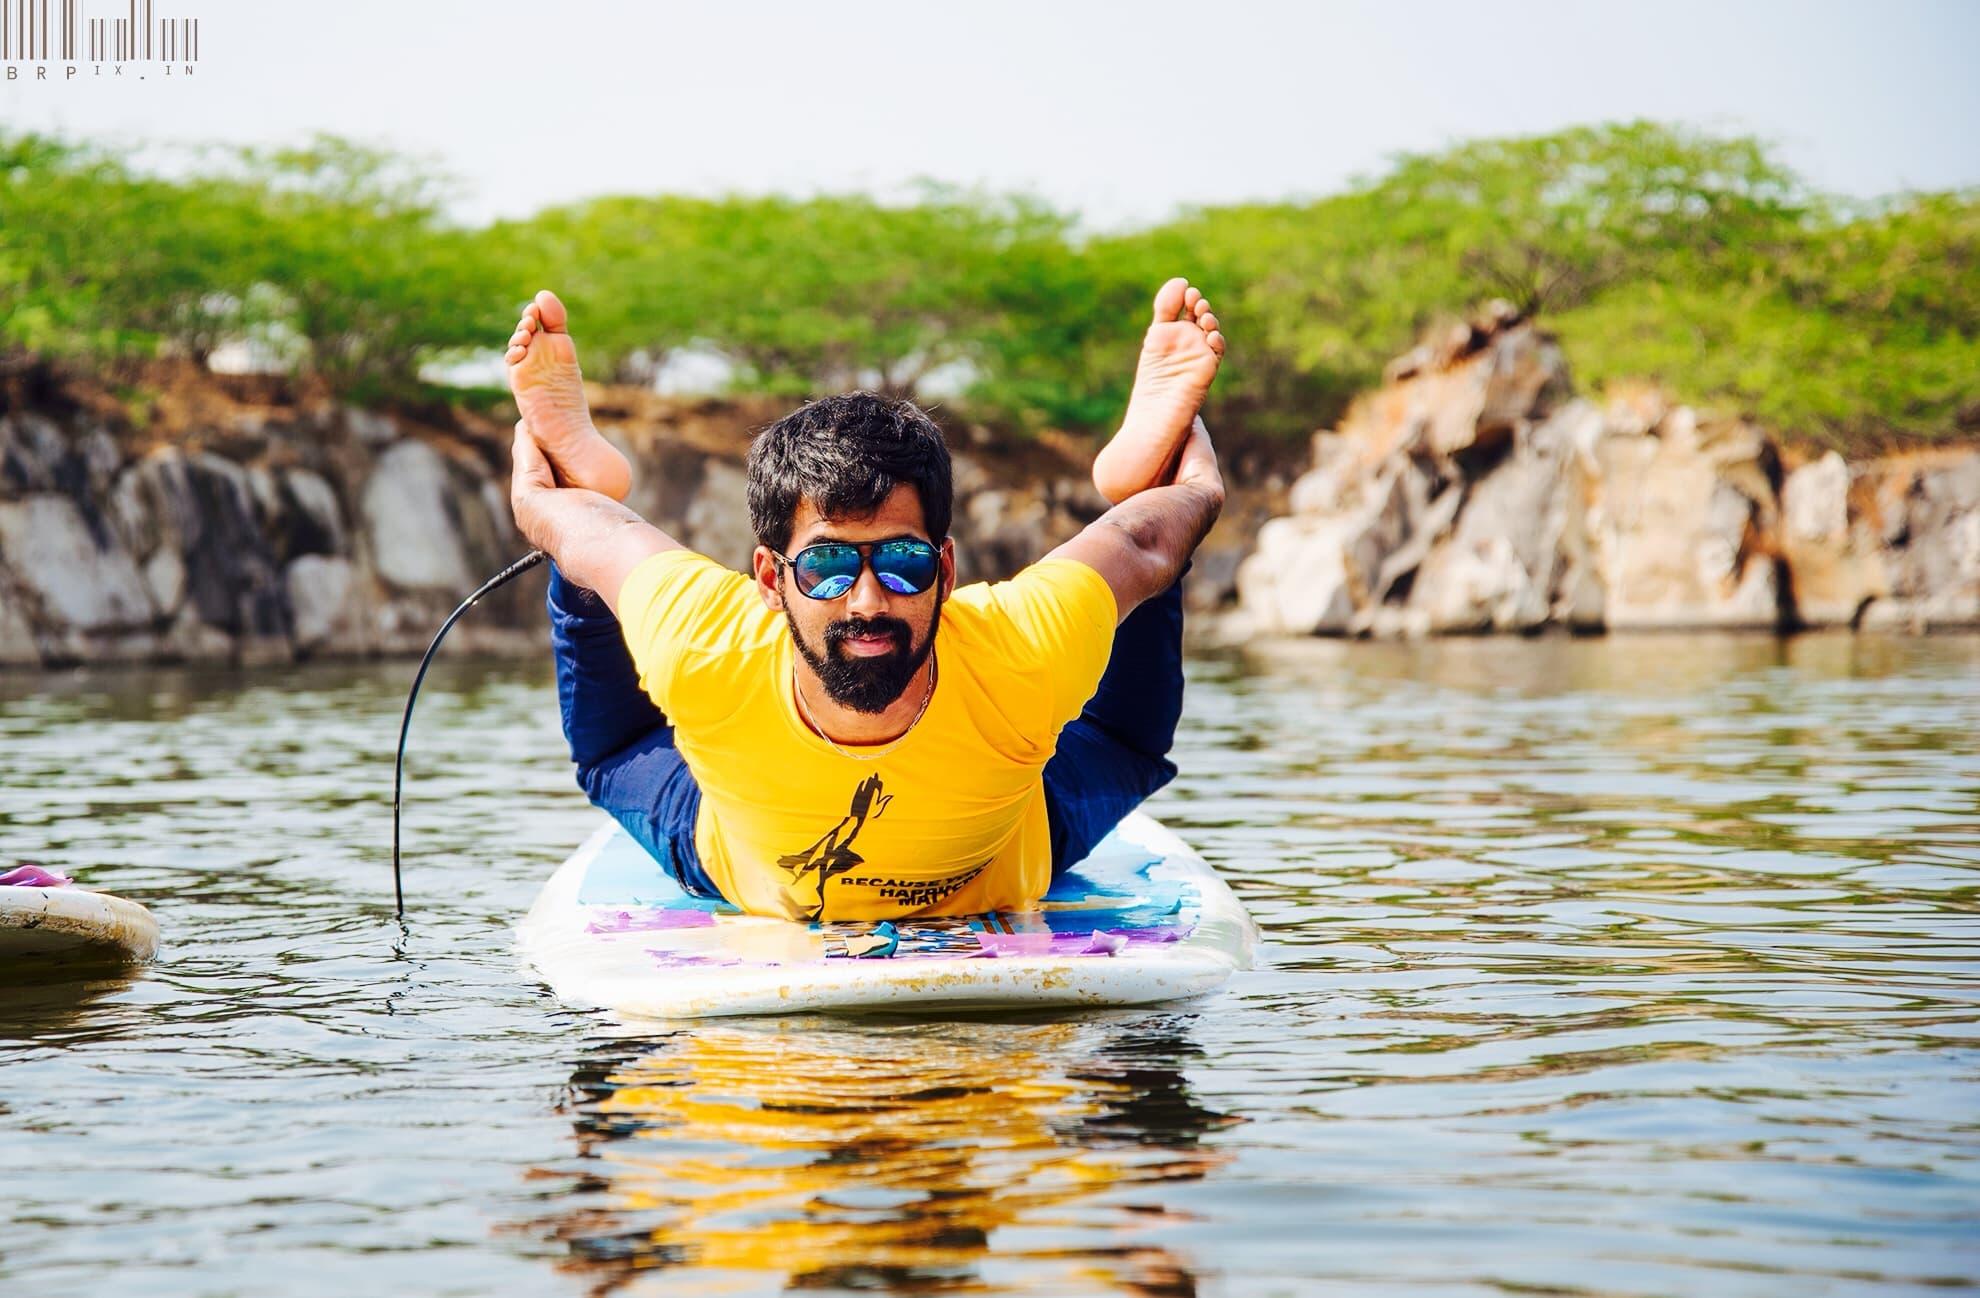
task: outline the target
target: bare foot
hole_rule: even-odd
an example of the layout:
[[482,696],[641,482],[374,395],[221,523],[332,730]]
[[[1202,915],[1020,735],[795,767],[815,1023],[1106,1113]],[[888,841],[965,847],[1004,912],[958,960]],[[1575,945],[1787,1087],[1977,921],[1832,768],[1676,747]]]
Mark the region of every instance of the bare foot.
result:
[[1179,454],[1224,353],[1225,343],[1216,318],[1200,292],[1181,277],[1166,281],[1154,299],[1154,319],[1145,336],[1128,408],[1120,429],[1094,460],[1094,485],[1110,503],[1117,503],[1143,490],[1171,481]]
[[596,432],[589,413],[573,341],[567,330],[567,310],[554,294],[545,289],[525,308],[505,355],[508,383],[531,434],[550,461],[562,486],[589,488],[622,502],[630,490],[631,472],[627,458]]

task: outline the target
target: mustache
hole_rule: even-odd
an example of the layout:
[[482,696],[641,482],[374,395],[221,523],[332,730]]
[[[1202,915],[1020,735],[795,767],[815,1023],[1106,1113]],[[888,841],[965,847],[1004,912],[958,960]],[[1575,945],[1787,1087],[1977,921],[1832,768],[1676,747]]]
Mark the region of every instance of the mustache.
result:
[[913,638],[912,628],[904,620],[882,615],[870,618],[850,618],[831,622],[824,630],[824,640],[828,652],[837,649],[848,639],[853,637],[884,636],[893,642],[898,652],[906,653],[911,650]]

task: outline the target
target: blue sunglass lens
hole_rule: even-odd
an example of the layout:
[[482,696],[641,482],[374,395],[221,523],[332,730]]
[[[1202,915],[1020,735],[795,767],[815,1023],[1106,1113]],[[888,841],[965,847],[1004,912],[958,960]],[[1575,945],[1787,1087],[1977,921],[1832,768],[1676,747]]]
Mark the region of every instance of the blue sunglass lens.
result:
[[[858,579],[863,560],[857,547],[830,543],[803,548],[791,561],[801,592],[813,599],[825,600],[838,598],[850,591]],[[935,583],[938,565],[938,551],[924,541],[883,542],[872,549],[871,566],[882,585],[893,593],[907,595],[924,592]]]
[[794,565],[802,591],[813,598],[824,599],[838,598],[852,588],[858,577],[861,565],[860,555],[856,547],[841,545],[821,545],[805,548],[796,557]]
[[916,594],[924,591],[934,584],[936,572],[936,554],[932,547],[918,542],[884,543],[873,550],[872,563],[877,577],[885,587],[896,594]]

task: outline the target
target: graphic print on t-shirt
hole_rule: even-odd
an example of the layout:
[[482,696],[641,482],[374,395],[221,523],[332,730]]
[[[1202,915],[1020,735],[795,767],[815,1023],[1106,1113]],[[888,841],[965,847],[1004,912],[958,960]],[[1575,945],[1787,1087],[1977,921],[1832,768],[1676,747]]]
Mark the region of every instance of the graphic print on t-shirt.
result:
[[[863,779],[853,792],[848,812],[833,828],[802,851],[779,856],[777,864],[791,875],[791,891],[803,918],[815,920],[822,916],[828,884],[865,863],[865,858],[853,848],[854,841],[869,819],[878,819],[894,799],[886,793],[878,772]],[[844,885],[875,889],[880,897],[903,907],[920,908],[940,901],[974,880],[989,863],[988,859],[973,868],[951,877],[928,879],[872,878],[844,879]],[[809,875],[816,875],[816,899],[807,901],[799,895]]]
[[868,819],[881,816],[893,799],[884,793],[881,778],[876,772],[862,780],[853,793],[848,814],[820,839],[801,851],[780,857],[777,864],[791,873],[791,886],[794,894],[804,884],[806,875],[815,871],[817,879],[817,900],[805,910],[805,917],[815,919],[822,911],[826,886],[830,880],[864,863],[864,858],[853,850],[853,841]]

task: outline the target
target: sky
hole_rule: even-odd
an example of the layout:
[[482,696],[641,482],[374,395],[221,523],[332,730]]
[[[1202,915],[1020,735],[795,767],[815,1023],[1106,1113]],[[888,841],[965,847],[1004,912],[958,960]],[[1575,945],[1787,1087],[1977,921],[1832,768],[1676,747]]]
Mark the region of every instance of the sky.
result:
[[[201,20],[201,58],[193,75],[104,81],[85,63],[76,78],[0,80],[0,123],[116,142],[292,143],[323,130],[418,154],[461,181],[458,214],[474,221],[606,193],[859,190],[893,196],[918,177],[1038,194],[1102,229],[1159,220],[1182,206],[1321,195],[1382,169],[1387,158],[1479,136],[1537,133],[1583,123],[1644,117],[1761,135],[1818,188],[1858,196],[1980,184],[1980,82],[1970,63],[1980,44],[1980,0],[1661,0],[1651,3],[1414,0],[1410,3],[937,2],[680,3],[675,0],[154,0],[157,16]],[[124,12],[116,0],[88,0],[91,17]]]

